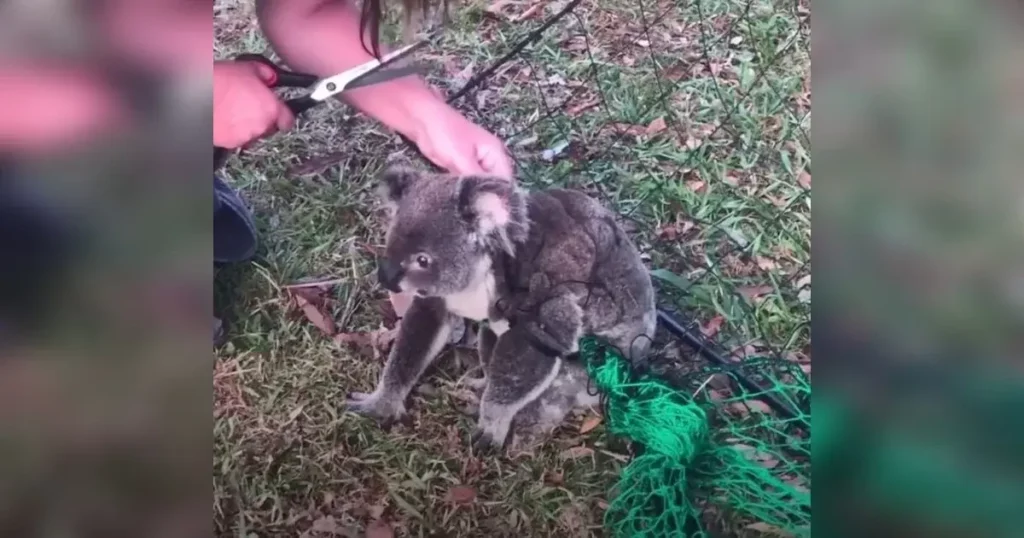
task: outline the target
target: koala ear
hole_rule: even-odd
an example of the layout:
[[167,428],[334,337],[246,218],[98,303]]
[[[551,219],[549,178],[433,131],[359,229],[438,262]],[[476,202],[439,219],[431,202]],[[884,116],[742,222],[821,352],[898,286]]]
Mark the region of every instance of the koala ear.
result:
[[459,210],[466,219],[477,222],[481,233],[487,234],[496,229],[503,229],[513,221],[515,208],[515,185],[508,180],[486,177],[471,176],[462,178],[459,193]]
[[391,166],[384,171],[381,177],[380,192],[385,203],[394,204],[398,202],[408,190],[408,189],[422,174],[418,171],[411,168],[400,166]]

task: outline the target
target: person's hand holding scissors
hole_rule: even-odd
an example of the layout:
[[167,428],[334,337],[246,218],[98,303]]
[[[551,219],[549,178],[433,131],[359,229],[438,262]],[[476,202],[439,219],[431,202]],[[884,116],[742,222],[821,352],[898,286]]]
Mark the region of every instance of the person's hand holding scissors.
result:
[[235,149],[275,132],[290,130],[294,125],[294,115],[271,87],[274,77],[273,70],[259,62],[241,61],[221,61],[214,64],[213,107],[213,141],[215,146],[231,149]]

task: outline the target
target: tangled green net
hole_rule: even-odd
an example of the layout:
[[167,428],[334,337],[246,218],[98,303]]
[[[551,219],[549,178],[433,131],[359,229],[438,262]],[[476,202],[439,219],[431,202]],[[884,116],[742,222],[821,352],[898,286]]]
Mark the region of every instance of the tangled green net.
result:
[[[745,375],[757,377],[760,385],[768,388],[761,393],[745,392],[722,394],[699,384],[692,393],[651,374],[637,374],[622,355],[597,340],[588,338],[581,342],[581,354],[594,381],[605,396],[605,419],[609,433],[626,437],[643,449],[623,471],[605,516],[605,525],[614,537],[708,537],[710,520],[727,521],[732,528],[745,529],[752,535],[810,536],[810,417],[798,411],[792,419],[775,414],[759,399],[769,393],[796,411],[811,392],[808,380],[799,368],[786,368],[782,361],[747,361],[740,365]],[[737,375],[736,368],[705,368],[691,378],[705,380],[714,375]],[[716,397],[702,396],[713,391]]]

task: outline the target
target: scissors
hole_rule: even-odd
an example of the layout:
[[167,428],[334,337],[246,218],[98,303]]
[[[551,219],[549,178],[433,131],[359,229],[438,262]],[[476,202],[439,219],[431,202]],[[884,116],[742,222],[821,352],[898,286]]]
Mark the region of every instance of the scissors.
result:
[[[422,40],[394,51],[379,59],[374,59],[335,75],[324,78],[320,78],[314,75],[289,71],[279,66],[263,55],[247,53],[236,56],[234,61],[251,61],[260,63],[272,69],[273,76],[267,85],[272,88],[284,87],[311,88],[311,93],[287,100],[285,104],[296,116],[340,93],[357,88],[380,83],[421,72],[421,67],[413,65],[387,68],[393,63],[426,44],[430,40]],[[228,149],[214,146],[214,163],[216,168],[227,158]]]

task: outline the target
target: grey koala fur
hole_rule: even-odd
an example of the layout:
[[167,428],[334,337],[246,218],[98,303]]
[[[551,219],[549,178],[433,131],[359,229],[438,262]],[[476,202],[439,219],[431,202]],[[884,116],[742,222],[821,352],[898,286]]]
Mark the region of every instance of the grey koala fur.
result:
[[415,291],[417,296],[401,321],[397,337],[374,392],[350,394],[348,409],[389,423],[404,416],[406,399],[421,375],[442,350],[454,325],[466,319],[489,322],[479,330],[479,356],[484,376],[469,383],[483,389],[473,445],[480,449],[504,446],[514,421],[534,424],[540,432],[556,428],[573,408],[597,404],[597,395],[588,391],[589,377],[576,355],[582,335],[597,335],[633,359],[646,355],[656,327],[655,295],[651,281],[639,253],[606,208],[582,192],[561,189],[527,192],[513,182],[491,177],[436,174],[404,168],[390,168],[382,177],[382,195],[391,217],[377,277],[391,291]]

